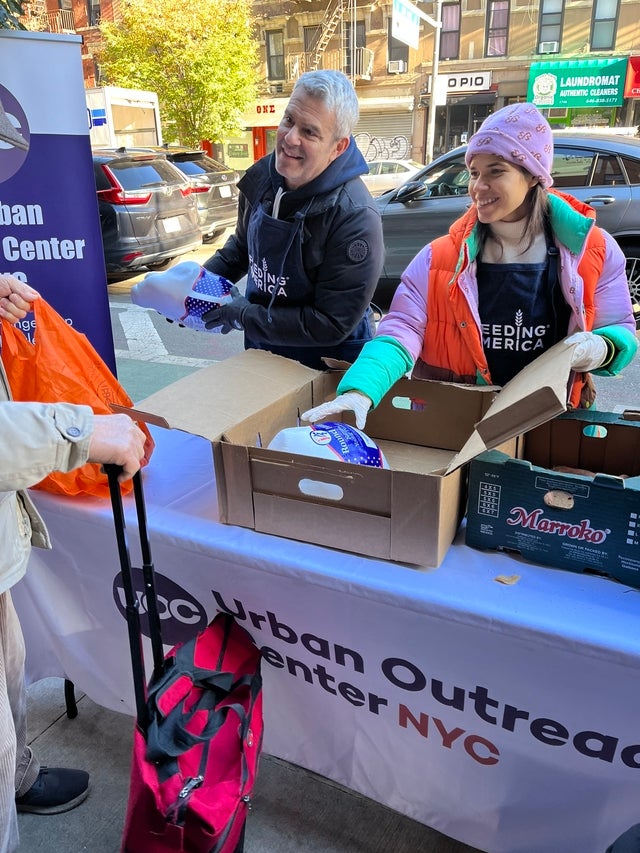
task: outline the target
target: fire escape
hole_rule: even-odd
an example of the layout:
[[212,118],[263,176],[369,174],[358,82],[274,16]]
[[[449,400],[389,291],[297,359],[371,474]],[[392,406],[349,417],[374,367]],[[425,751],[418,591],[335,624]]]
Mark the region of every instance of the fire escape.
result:
[[[373,64],[373,51],[363,47],[351,47],[355,42],[355,0],[331,0],[318,27],[317,35],[309,50],[288,58],[288,79],[294,79],[306,71],[322,69],[341,70],[355,82],[356,78],[371,79]],[[338,30],[340,35],[340,48],[331,50],[328,49]]]
[[336,0],[328,6],[319,28],[317,39],[310,52],[310,60],[308,70],[316,70],[320,67],[320,63],[323,55],[337,28],[343,23],[346,6],[345,0]]

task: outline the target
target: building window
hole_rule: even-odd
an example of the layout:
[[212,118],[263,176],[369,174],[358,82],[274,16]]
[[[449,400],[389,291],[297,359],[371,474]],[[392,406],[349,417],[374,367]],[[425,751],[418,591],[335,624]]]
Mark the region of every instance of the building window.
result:
[[445,59],[455,59],[459,58],[460,35],[460,3],[447,3],[442,5],[442,24],[440,46],[440,58]]
[[315,46],[318,42],[322,31],[322,27],[318,25],[314,26],[305,26],[303,30],[304,48],[304,52],[308,53],[314,50]]
[[275,31],[267,31],[265,35],[266,37],[267,63],[268,78],[271,80],[282,80],[285,78],[284,67],[284,37],[282,29]]
[[615,46],[617,26],[617,22],[619,10],[619,0],[595,0],[593,10],[590,46],[591,50],[613,50]]
[[564,5],[564,0],[541,0],[539,20],[540,22],[538,44],[538,53],[556,53],[560,52]]
[[98,26],[100,19],[100,0],[86,0],[87,18],[88,26],[93,27]]
[[406,44],[393,37],[392,32],[392,21],[389,17],[388,26],[388,60],[391,62],[400,61],[405,63],[405,67],[408,67],[409,51],[409,46]]
[[509,12],[509,4],[508,0],[488,0],[487,13],[487,24],[485,56],[489,57],[494,56],[507,56],[507,43]]

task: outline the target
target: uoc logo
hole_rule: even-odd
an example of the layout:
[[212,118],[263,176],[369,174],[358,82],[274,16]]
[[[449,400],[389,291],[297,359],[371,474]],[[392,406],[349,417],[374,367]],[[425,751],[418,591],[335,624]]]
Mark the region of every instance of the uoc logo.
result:
[[[181,587],[170,579],[155,572],[154,576],[163,643],[172,646],[189,640],[208,625],[207,615],[202,605]],[[132,574],[134,590],[140,618],[142,633],[149,637],[147,601],[142,570],[138,568],[132,568]],[[117,573],[113,583],[113,596],[116,606],[126,620],[126,600],[122,577],[122,573]]]

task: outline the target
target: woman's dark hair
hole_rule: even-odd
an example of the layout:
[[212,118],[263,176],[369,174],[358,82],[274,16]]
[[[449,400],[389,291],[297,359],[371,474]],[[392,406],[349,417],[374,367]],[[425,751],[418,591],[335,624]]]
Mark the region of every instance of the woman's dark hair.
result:
[[[524,233],[528,235],[528,241],[522,252],[525,253],[531,246],[535,237],[540,231],[549,232],[548,198],[546,189],[538,183],[529,190],[527,197],[528,210],[526,216]],[[500,239],[492,232],[490,224],[478,222],[478,230],[481,250],[489,236],[500,245]],[[522,169],[523,173],[530,176],[526,170]]]

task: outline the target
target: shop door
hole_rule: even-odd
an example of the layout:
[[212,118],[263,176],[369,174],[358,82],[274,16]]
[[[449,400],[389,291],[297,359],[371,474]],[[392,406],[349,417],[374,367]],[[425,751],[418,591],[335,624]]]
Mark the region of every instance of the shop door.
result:
[[461,104],[450,104],[447,108],[439,107],[436,114],[434,156],[444,153],[461,144],[465,144],[478,129],[486,117],[494,111],[495,104]]
[[255,127],[253,130],[254,162],[273,151],[275,147],[277,127]]

